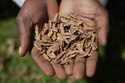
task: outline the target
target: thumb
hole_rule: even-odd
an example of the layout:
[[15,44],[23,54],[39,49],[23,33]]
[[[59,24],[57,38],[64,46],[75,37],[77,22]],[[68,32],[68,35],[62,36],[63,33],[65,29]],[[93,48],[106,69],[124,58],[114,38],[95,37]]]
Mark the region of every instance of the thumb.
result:
[[32,22],[30,18],[28,17],[30,16],[26,16],[27,14],[23,15],[19,15],[17,18],[17,26],[19,33],[20,41],[19,54],[21,55],[25,55],[26,53],[30,48],[31,41],[30,43],[31,39],[31,34]]

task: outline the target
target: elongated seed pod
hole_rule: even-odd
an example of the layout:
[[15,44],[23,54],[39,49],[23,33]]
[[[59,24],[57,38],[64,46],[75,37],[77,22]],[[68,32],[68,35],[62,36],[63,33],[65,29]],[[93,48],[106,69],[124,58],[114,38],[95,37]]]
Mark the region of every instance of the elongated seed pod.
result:
[[39,31],[39,27],[36,25],[35,30],[35,39],[34,46],[41,52],[41,56],[42,56],[51,63],[65,64],[74,63],[75,60],[74,60],[77,56],[83,58],[81,57],[91,56],[95,53],[97,48],[96,27],[96,22],[92,18],[86,17],[85,17],[78,19],[78,16],[72,16],[74,15],[68,16],[62,16],[58,14],[57,14],[53,20],[48,21],[48,23],[45,23],[41,31]]

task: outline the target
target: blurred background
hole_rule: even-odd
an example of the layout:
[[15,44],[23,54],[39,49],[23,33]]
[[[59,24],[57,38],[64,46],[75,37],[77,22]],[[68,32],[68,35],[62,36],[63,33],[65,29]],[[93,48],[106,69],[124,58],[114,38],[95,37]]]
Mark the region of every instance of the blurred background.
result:
[[[0,0],[0,83],[66,83],[65,79],[63,82],[55,77],[50,78],[44,75],[37,66],[33,63],[30,55],[29,55],[25,57],[19,57],[18,52],[18,44],[19,46],[18,37],[18,33],[16,29],[16,24],[15,20],[16,16],[19,11],[20,8],[13,2],[10,0]],[[99,54],[99,59],[97,69],[97,71],[94,77],[93,78],[89,78],[85,77],[84,79],[77,82],[78,83],[125,83],[125,0],[109,0],[108,4],[107,5],[107,9],[109,13],[109,17],[110,23],[108,38],[108,43],[106,47],[101,47],[99,51],[100,55]]]

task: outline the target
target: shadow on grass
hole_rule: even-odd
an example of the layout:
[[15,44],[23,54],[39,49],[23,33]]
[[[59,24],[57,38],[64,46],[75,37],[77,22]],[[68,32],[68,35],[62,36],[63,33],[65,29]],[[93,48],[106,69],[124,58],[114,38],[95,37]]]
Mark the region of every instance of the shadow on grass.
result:
[[112,0],[112,1],[110,0],[108,6],[108,8],[110,16],[109,15],[110,19],[110,25],[108,39],[108,44],[106,48],[106,54],[101,58],[100,56],[99,60],[96,74],[90,81],[90,83],[125,83],[125,61],[122,57],[122,52],[124,51],[125,53],[125,11],[123,11],[125,7],[124,2],[125,4],[125,1],[123,0],[117,1],[119,0]]

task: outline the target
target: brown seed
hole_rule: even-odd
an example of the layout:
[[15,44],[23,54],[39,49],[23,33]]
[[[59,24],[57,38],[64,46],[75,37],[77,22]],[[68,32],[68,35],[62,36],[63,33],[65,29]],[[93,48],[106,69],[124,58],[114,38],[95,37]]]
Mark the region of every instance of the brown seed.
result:
[[87,17],[83,17],[83,19],[77,17],[79,16],[75,15],[77,16],[70,15],[72,16],[60,16],[58,13],[53,20],[48,21],[48,23],[45,23],[41,31],[39,32],[38,26],[35,27],[35,39],[34,46],[40,50],[41,52],[41,56],[42,56],[46,59],[52,63],[65,64],[73,63],[76,56],[83,57],[88,56],[92,56],[94,52],[95,52],[97,48],[96,39],[96,22],[94,20]]

